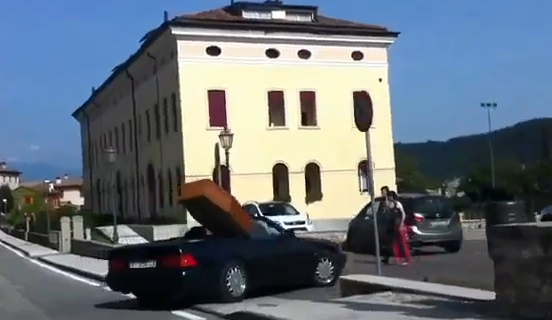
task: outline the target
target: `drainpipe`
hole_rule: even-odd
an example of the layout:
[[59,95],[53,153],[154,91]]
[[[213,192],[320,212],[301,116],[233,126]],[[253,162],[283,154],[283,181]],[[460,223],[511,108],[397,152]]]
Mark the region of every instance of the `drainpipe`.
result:
[[[162,144],[164,131],[165,130],[163,117],[161,116],[163,109],[164,111],[164,106],[161,105],[160,88],[158,73],[158,59],[149,52],[146,52],[147,57],[154,61],[154,73],[156,89],[156,94],[157,104],[159,107],[159,119],[160,133],[161,135],[159,141],[159,149],[161,177],[164,175],[163,154],[163,142]],[[156,181],[155,190],[158,190],[158,185],[159,181]],[[163,196],[163,200],[165,200],[164,195]],[[155,197],[158,199],[160,198]]]
[[125,73],[131,84],[131,93],[132,109],[133,123],[134,121],[133,129],[134,143],[135,165],[136,183],[136,187],[134,196],[138,213],[138,222],[141,223],[142,221],[142,212],[140,202],[140,167],[139,154],[138,131],[137,114],[136,91],[135,81],[134,78],[126,68]]

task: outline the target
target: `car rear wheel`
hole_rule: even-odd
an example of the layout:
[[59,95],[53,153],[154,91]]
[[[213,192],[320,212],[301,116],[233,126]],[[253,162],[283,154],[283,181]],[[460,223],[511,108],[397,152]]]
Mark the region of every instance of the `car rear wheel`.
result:
[[451,241],[444,244],[443,246],[447,253],[456,253],[460,251],[461,249],[462,242],[459,240],[455,241]]
[[314,282],[316,286],[321,287],[333,286],[337,280],[338,276],[338,267],[336,264],[334,259],[331,254],[324,254],[318,258],[314,273]]
[[247,292],[248,288],[248,280],[247,276],[246,271],[242,264],[238,262],[229,262],[223,269],[221,278],[220,289],[220,297],[223,302],[237,302],[243,300]]

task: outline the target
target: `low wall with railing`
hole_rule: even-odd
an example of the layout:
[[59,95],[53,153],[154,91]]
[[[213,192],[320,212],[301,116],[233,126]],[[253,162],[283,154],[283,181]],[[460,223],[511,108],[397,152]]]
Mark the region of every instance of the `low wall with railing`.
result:
[[2,231],[10,235],[19,239],[27,241],[31,243],[38,244],[38,245],[50,248],[54,250],[59,250],[59,240],[60,236],[59,231],[51,231],[49,235],[35,232],[26,232],[23,230],[19,230],[8,228],[2,228]]

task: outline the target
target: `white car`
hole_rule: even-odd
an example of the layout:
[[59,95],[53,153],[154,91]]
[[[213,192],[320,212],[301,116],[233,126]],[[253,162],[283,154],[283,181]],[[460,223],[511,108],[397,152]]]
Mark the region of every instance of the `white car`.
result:
[[265,202],[260,202],[250,201],[243,204],[242,207],[246,213],[253,217],[263,216],[277,223],[285,229],[297,231],[314,231],[313,223],[308,214],[302,214],[292,205],[288,203],[275,201]]

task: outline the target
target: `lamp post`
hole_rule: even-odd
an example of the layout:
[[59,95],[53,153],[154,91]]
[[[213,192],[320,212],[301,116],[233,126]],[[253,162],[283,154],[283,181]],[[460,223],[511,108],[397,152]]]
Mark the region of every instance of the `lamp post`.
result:
[[[225,162],[226,168],[229,172],[230,165],[228,164],[230,163],[229,158],[230,149],[232,148],[234,135],[227,127],[223,127],[225,128],[219,133],[219,139],[220,145],[221,145],[225,152]],[[230,183],[229,183],[227,192],[228,191],[230,194]],[[219,175],[219,180],[221,180],[221,178]]]
[[491,169],[491,180],[492,186],[494,189],[495,185],[495,171],[494,154],[491,136],[492,129],[491,120],[491,110],[493,110],[497,108],[497,103],[495,102],[483,102],[479,105],[483,108],[487,110],[488,131],[487,135],[490,155]]
[[51,221],[50,212],[48,206],[48,201],[49,189],[50,181],[49,179],[45,179],[44,182],[44,196],[46,207],[45,209],[46,213],[46,228],[48,236],[50,234],[51,226]]
[[113,242],[117,245],[119,241],[118,230],[117,214],[115,210],[114,199],[114,184],[113,178],[114,164],[116,162],[117,152],[114,148],[110,146],[110,147],[106,148],[104,152],[105,152],[106,160],[108,164],[108,168],[110,176],[109,181],[109,192],[110,206],[112,211],[113,221]]

